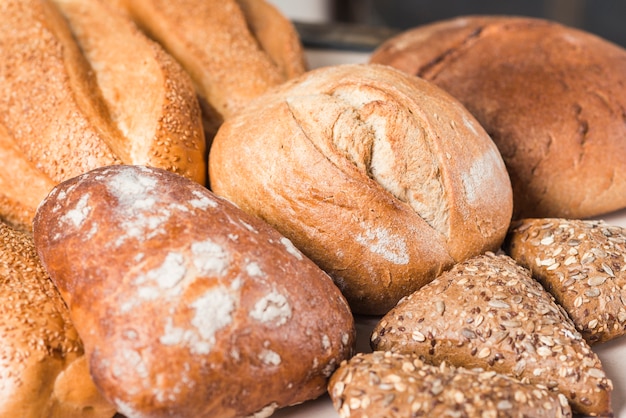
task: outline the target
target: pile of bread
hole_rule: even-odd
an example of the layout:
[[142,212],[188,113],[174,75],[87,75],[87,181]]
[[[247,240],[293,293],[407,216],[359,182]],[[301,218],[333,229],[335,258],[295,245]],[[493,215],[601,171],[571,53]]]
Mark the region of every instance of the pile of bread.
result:
[[[612,385],[591,346],[626,334],[626,231],[592,218],[626,207],[626,51],[593,35],[544,20],[516,17],[469,16],[419,27],[388,40],[372,54],[370,63],[341,65],[308,70],[300,41],[291,23],[265,0],[8,0],[0,3],[0,252],[1,280],[0,415],[28,417],[267,417],[280,408],[312,400],[327,392],[340,416],[533,416],[610,415]],[[355,315],[379,318],[370,340],[372,352],[356,352]]]

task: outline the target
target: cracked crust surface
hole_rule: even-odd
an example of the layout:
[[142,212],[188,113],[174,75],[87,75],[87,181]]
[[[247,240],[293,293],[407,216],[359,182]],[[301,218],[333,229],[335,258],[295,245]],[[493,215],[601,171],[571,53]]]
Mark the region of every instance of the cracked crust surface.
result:
[[497,145],[507,165],[514,191],[514,217],[589,217],[626,207],[626,119],[626,50],[593,35],[554,23],[537,19],[490,16],[468,16],[418,27],[389,40],[372,55],[371,62],[390,65],[433,82],[460,100],[482,124]]
[[[388,67],[373,65],[348,65],[316,70],[289,82],[253,102],[238,115],[225,122],[215,139],[210,154],[210,176],[212,189],[275,226],[333,277],[355,309],[362,313],[384,313],[402,297],[423,285],[457,261],[499,246],[509,224],[512,207],[512,194],[506,170],[496,147],[473,117],[453,98],[435,86]],[[268,128],[268,119],[275,122]]]

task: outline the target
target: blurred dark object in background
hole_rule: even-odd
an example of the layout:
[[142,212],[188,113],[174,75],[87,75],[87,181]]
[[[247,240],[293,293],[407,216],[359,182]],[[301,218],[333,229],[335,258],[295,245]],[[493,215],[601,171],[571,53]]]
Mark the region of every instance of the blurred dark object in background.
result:
[[545,18],[588,31],[620,45],[626,48],[626,1],[620,0],[495,0],[334,0],[334,21],[380,26],[385,26],[402,30],[438,20],[469,14],[496,14],[519,15]]

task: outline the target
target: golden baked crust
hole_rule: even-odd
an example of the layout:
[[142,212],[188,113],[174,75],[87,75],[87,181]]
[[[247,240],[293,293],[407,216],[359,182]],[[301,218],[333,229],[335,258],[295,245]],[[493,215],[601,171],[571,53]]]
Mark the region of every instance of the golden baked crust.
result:
[[[204,184],[206,180],[205,143],[199,106],[192,83],[180,67],[155,44],[138,31],[128,19],[112,12],[96,0],[84,2],[59,1],[75,24],[75,34],[53,2],[45,0],[10,0],[0,3],[0,153],[3,169],[0,179],[8,213],[0,214],[5,219],[18,219],[23,229],[29,229],[34,211],[52,185],[99,166],[122,163],[133,164],[151,164],[180,173]],[[115,31],[107,32],[108,27],[115,27]]]
[[268,411],[317,397],[325,392],[328,378],[340,362],[353,354],[355,338],[354,321],[346,301],[327,275],[275,230],[208,191],[205,187],[173,173],[154,168],[119,165],[94,170],[57,186],[38,210],[33,229],[38,253],[69,307],[74,324],[82,337],[96,385],[121,413],[128,416],[241,417],[263,410]]
[[588,343],[593,344],[610,340],[626,334],[626,233],[622,227],[614,226],[598,220],[540,219],[522,219],[513,224],[506,241],[505,251],[520,264],[529,269],[533,275],[555,298],[567,313]]
[[272,6],[261,0],[252,1],[239,0],[110,0],[124,8],[143,30],[163,45],[183,66],[194,80],[203,108],[205,119],[205,128],[210,139],[224,119],[234,114],[250,100],[291,77],[302,74],[306,68],[303,49],[296,31],[292,24]]
[[90,377],[88,366],[85,360],[82,342],[70,320],[67,308],[40,262],[30,236],[0,223],[0,333],[2,337],[0,347],[0,415],[8,417],[39,418],[43,416],[52,418],[109,417],[115,415],[115,409],[101,397]]
[[593,352],[564,311],[531,275],[529,271],[516,263],[509,256],[487,253],[458,264],[424,287],[401,301],[378,323],[371,335],[372,349],[419,354],[429,363],[438,364],[445,362],[460,367],[473,368],[477,367],[509,375],[523,381],[545,386],[566,396],[575,412],[586,415],[611,416],[610,395],[613,388],[597,355]]
[[456,261],[499,247],[509,225],[512,204],[510,182],[498,151],[482,128],[458,102],[436,86],[388,67],[371,65],[345,65],[314,70],[275,89],[252,102],[241,112],[224,123],[215,138],[209,158],[209,177],[212,190],[234,202],[243,209],[264,219],[288,237],[305,253],[333,277],[346,296],[355,312],[371,314],[384,313],[400,299],[429,281]]
[[510,174],[514,192],[514,218],[545,217],[586,218],[626,207],[626,124],[623,117],[626,104],[626,50],[591,34],[552,22],[530,18],[491,16],[466,16],[417,27],[387,41],[371,57],[371,62],[386,64],[434,82],[460,100],[476,117],[491,136],[501,152]]

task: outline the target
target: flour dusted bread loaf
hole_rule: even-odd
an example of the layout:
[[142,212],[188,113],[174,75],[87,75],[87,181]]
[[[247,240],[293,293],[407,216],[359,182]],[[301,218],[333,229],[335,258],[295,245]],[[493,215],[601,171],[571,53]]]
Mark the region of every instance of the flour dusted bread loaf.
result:
[[482,368],[511,376],[522,381],[542,386],[563,394],[568,399],[575,413],[596,416],[611,416],[610,396],[613,386],[603,369],[600,360],[583,338],[565,312],[531,275],[529,270],[517,264],[509,256],[486,253],[461,263],[398,303],[375,327],[371,336],[372,349],[417,354],[428,363],[438,365],[444,362],[459,367]]
[[234,114],[251,99],[263,93],[268,89],[304,72],[306,68],[304,52],[297,33],[290,21],[265,0],[109,0],[123,8],[145,32],[158,41],[182,64],[194,80],[203,107],[207,134],[210,140],[224,119]]
[[0,5],[0,160],[2,164],[0,184],[7,211],[0,216],[29,228],[36,208],[54,184],[99,166],[124,163],[152,165],[176,172],[204,184],[206,180],[205,144],[200,109],[192,82],[179,65],[156,44],[136,29],[129,19],[96,0],[81,1],[61,0],[57,2],[65,14],[61,13],[53,2],[45,0],[8,0]]
[[535,278],[551,293],[568,314],[586,340],[591,344],[608,341],[626,334],[626,233],[622,227],[614,226],[599,220],[574,220],[554,218],[521,219],[512,225],[504,248],[517,262],[530,270]]
[[317,69],[288,82],[259,98],[223,124],[215,138],[210,152],[209,175],[212,190],[273,225],[332,276],[346,296],[355,312],[373,314],[386,312],[401,298],[428,282],[455,262],[490,249],[496,250],[504,239],[511,215],[511,186],[500,155],[489,137],[462,105],[434,85],[385,66],[355,64]]
[[419,417],[464,417],[471,418],[504,417],[562,418],[572,417],[571,409],[565,397],[544,387],[521,382],[513,378],[490,371],[464,369],[444,364],[434,366],[425,362],[417,354],[377,351],[372,353],[359,353],[349,360],[342,363],[329,382],[329,394],[341,418],[357,418],[380,417],[390,418]]
[[626,105],[626,50],[589,33],[548,21],[522,17],[482,16],[465,16],[414,28],[388,40],[373,53],[371,62],[390,65],[433,82],[453,95],[467,107],[491,136],[501,152],[510,174],[514,192],[514,217],[547,217],[580,218],[597,216],[626,206],[626,125],[623,118]]
[[81,336],[96,385],[122,414],[132,417],[241,417],[257,413],[267,417],[274,409],[314,398],[325,392],[327,380],[340,362],[352,355],[355,338],[353,318],[345,300],[330,278],[293,246],[291,242],[259,219],[248,215],[193,181],[165,170],[136,166],[118,165],[96,169],[57,185],[39,208],[33,227],[36,246],[43,262],[68,305],[75,326]]
[[44,417],[55,418],[107,418],[115,415],[115,408],[100,395],[91,378],[82,342],[70,320],[68,309],[39,261],[31,236],[0,223],[0,336],[0,417],[38,418]]

